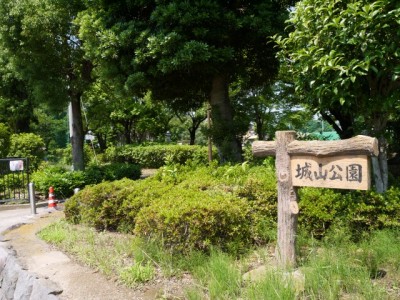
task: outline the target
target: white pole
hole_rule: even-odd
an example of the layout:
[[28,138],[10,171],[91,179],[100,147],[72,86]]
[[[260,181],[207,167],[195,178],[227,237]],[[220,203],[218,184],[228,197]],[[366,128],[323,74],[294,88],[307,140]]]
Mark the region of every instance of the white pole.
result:
[[68,108],[68,112],[69,128],[69,135],[71,139],[73,135],[73,118],[72,107],[71,103],[69,103]]
[[28,184],[28,191],[30,202],[31,212],[34,216],[36,213],[36,208],[35,197],[35,193],[34,182],[33,184],[32,182]]

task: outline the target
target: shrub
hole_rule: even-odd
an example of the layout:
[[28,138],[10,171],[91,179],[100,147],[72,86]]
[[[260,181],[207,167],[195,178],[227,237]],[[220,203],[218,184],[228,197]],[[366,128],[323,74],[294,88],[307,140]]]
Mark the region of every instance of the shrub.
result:
[[387,228],[400,228],[400,188],[396,187],[392,187],[383,194],[379,194],[373,191],[352,191],[343,198],[347,205],[346,208],[346,222],[352,231],[357,237],[361,232]]
[[124,178],[133,179],[131,180],[139,179],[141,175],[141,170],[138,165],[123,163],[115,163],[111,164],[107,164],[98,166],[96,165],[88,166],[85,171],[85,184],[94,184],[99,183],[103,181],[109,181],[118,180]]
[[125,162],[137,164],[145,168],[159,168],[166,164],[166,160],[168,159],[170,163],[183,164],[190,160],[202,163],[206,163],[208,158],[208,151],[207,147],[194,145],[162,145],[140,146],[126,145],[122,147],[111,147],[107,149],[105,157],[106,156],[107,161],[114,162]]
[[122,232],[133,232],[136,220],[136,216],[140,209],[150,204],[153,200],[161,197],[170,190],[172,186],[165,185],[155,180],[137,181],[126,179],[117,181],[111,182],[105,182],[95,185],[87,187],[66,201],[65,209],[66,219],[71,223],[84,223],[99,230],[116,230]]
[[[267,165],[252,167],[245,164],[234,166],[228,165],[217,167],[216,165],[195,167],[169,164],[159,170],[156,176],[141,181],[132,181],[108,182],[88,187],[67,201],[66,213],[70,222],[82,222],[101,230],[106,229],[134,233],[147,238],[156,237],[163,241],[164,245],[176,251],[184,252],[194,250],[209,251],[214,245],[232,253],[239,253],[251,243],[263,244],[276,238],[277,196],[276,180],[274,170]],[[385,195],[379,195],[373,192],[349,191],[339,191],[331,189],[301,188],[299,192],[299,227],[305,232],[319,238],[325,236],[330,228],[331,234],[335,232],[333,229],[343,226],[355,236],[361,231],[391,227],[396,228],[400,227],[400,194],[399,188],[391,188]]]
[[[119,222],[124,219],[125,213],[122,208],[123,197],[118,197],[118,190],[125,189],[132,185],[131,180],[127,179],[111,182],[103,182],[97,185],[91,186],[82,190],[74,196],[74,201],[78,201],[79,204],[72,203],[71,208],[78,207],[79,209],[79,218],[81,222],[98,230],[110,230],[115,231],[119,226]],[[67,210],[69,200],[67,200],[66,205]]]
[[209,251],[212,246],[219,247],[223,250],[236,254],[243,251],[250,243],[250,230],[249,209],[245,201],[224,194],[210,193],[189,189],[178,189],[176,188],[171,190],[169,194],[163,196],[160,200],[152,202],[149,206],[142,209],[137,216],[135,229],[135,233],[144,237],[156,237],[162,239],[165,246],[179,252],[185,252],[197,249],[204,251]]
[[341,207],[346,204],[343,201],[343,195],[335,190],[329,189],[304,187],[304,188],[299,189],[299,206],[300,210],[299,217],[299,227],[304,229],[315,237],[320,238],[325,235],[325,233],[333,223],[338,221],[343,208]]
[[[53,150],[52,152],[53,152],[49,157],[49,159],[53,162],[68,166],[72,166],[73,163],[72,158],[72,145],[68,144],[65,148],[61,148]],[[93,162],[96,162],[95,157],[94,151],[90,145],[85,143],[83,148],[84,154],[84,161],[85,165],[87,165]]]
[[10,143],[10,147],[8,157],[14,157],[29,158],[30,171],[35,171],[38,167],[41,162],[44,158],[44,154],[45,154],[44,150],[45,146],[43,139],[39,136],[32,133],[23,133],[19,134],[15,134],[11,135]]
[[56,197],[61,198],[65,198],[69,197],[73,194],[74,188],[81,188],[85,186],[85,174],[81,171],[66,171],[64,168],[47,166],[32,174],[32,178],[31,178],[35,185],[35,189],[44,194],[47,198],[49,187],[54,187]]
[[357,239],[361,237],[362,233],[373,230],[388,228],[400,228],[400,189],[396,187],[392,187],[385,194],[378,194],[373,191],[338,191],[329,189],[303,188],[299,191],[300,203],[299,226],[305,229],[316,237],[323,237],[330,226],[346,226],[350,231],[353,238]]
[[135,227],[137,216],[141,209],[148,206],[154,201],[158,201],[165,195],[169,193],[174,186],[169,184],[165,184],[156,180],[150,178],[148,179],[135,182],[134,186],[130,188],[124,189],[119,191],[117,196],[123,199],[122,205],[121,209],[125,212],[124,217],[119,224],[118,231],[129,233],[133,233]]
[[8,126],[3,123],[0,123],[0,157],[6,157],[9,152],[10,144],[10,140],[11,134],[9,130]]
[[140,167],[136,165],[122,164],[111,164],[100,166],[90,166],[84,171],[66,171],[64,168],[56,166],[45,166],[32,174],[32,180],[35,184],[36,190],[46,195],[50,186],[54,187],[56,195],[66,198],[71,196],[75,188],[82,188],[87,185],[99,183],[105,181],[118,180],[124,178],[135,179],[139,179],[141,174]]

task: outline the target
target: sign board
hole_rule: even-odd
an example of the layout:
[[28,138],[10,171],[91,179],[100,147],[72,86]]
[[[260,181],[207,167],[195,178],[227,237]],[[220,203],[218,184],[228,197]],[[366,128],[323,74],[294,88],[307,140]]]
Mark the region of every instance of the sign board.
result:
[[345,156],[326,157],[308,156],[291,156],[290,162],[291,166],[291,174],[293,186],[304,186],[330,188],[347,189],[368,190],[370,187],[370,175],[368,159],[368,155],[354,155],[350,156]]
[[297,224],[298,204],[297,186],[307,186],[333,188],[366,190],[370,188],[369,156],[379,156],[378,139],[366,136],[357,136],[346,140],[330,141],[299,141],[295,140],[296,135],[295,131],[277,131],[275,141],[255,141],[252,146],[254,156],[263,157],[272,155],[276,157],[275,163],[277,172],[278,189],[278,226],[276,256],[280,265],[284,267],[293,266],[296,262],[295,247]]
[[11,161],[9,162],[10,170],[11,171],[23,171],[24,169],[24,164],[23,160],[13,160],[15,161]]

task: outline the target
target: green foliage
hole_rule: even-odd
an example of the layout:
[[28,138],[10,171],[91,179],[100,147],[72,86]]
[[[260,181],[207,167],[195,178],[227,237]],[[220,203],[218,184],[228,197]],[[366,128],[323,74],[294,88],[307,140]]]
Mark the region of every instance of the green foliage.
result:
[[[133,2],[117,1],[113,4],[106,2],[91,3],[87,10],[78,15],[77,22],[81,28],[79,38],[84,41],[83,46],[88,58],[94,62],[97,75],[104,81],[112,82],[112,86],[121,87],[131,95],[141,95],[150,88],[156,100],[163,100],[178,111],[186,111],[200,107],[205,100],[223,97],[223,101],[215,101],[212,105],[214,142],[218,147],[223,158],[229,158],[238,161],[240,157],[239,137],[242,133],[244,118],[238,117],[235,121],[234,116],[239,116],[239,112],[233,113],[228,93],[230,83],[240,77],[249,86],[258,86],[270,81],[276,75],[278,68],[278,61],[275,56],[276,49],[270,41],[270,36],[282,31],[288,11],[281,1],[260,1],[225,3],[217,1],[195,1],[190,3],[181,1],[153,2],[144,9],[142,2]],[[210,98],[212,93],[219,96]]]
[[31,178],[35,185],[35,189],[43,194],[47,196],[49,188],[53,187],[55,192],[56,198],[61,199],[65,199],[73,194],[74,188],[80,188],[84,187],[85,183],[85,174],[81,171],[67,171],[61,167],[47,166],[49,167],[44,166],[37,171],[33,173]]
[[[379,135],[385,132],[386,122],[391,114],[396,115],[396,108],[399,91],[397,82],[400,75],[400,53],[397,46],[400,40],[400,25],[397,21],[400,17],[400,11],[394,2],[390,0],[374,1],[365,0],[347,1],[302,0],[297,3],[288,23],[288,36],[284,38],[280,37],[275,38],[281,49],[279,54],[287,69],[289,78],[294,82],[297,93],[302,96],[302,100],[310,106],[319,110],[331,121],[339,121],[342,128],[356,131],[369,130],[375,134]],[[336,125],[335,129],[340,132],[340,128]],[[343,120],[345,115],[350,116]]]
[[[157,239],[174,253],[198,250],[207,252],[213,247],[219,247],[223,250],[235,254],[241,253],[250,245],[260,245],[276,240],[277,206],[277,193],[275,173],[270,161],[265,161],[263,166],[252,166],[245,164],[217,166],[214,162],[210,166],[167,164],[154,176],[144,180],[107,183],[88,187],[67,201],[66,212],[69,221],[88,224],[100,230],[107,229],[137,234],[148,239]],[[386,228],[399,228],[400,203],[399,188],[393,188],[383,195],[379,195],[374,192],[352,192],[329,189],[303,188],[299,191],[300,203],[299,226],[301,231],[320,239],[326,236],[338,238],[334,232],[342,227],[348,228],[347,241],[355,240],[370,230]]]
[[358,255],[352,248],[353,245],[348,243],[333,247],[327,246],[320,251],[310,256],[305,268],[304,272],[306,280],[305,285],[305,293],[316,299],[338,299],[340,295],[346,294],[350,295],[354,298],[367,299],[373,299],[384,298],[384,293],[383,289],[376,285],[372,285],[368,266],[364,265],[362,260],[358,259]]
[[[200,281],[203,286],[207,286],[210,299],[238,299],[240,294],[241,283],[241,274],[240,270],[231,257],[219,251],[214,250],[210,252],[210,257],[204,265],[200,266],[194,270],[194,274]],[[200,298],[204,299],[205,294]]]
[[300,200],[299,205],[300,210],[299,219],[299,226],[304,229],[315,237],[320,237],[324,236],[326,231],[330,226],[330,225],[336,221],[341,212],[343,201],[342,199],[343,195],[331,189],[311,188],[301,188],[299,191],[299,196]]
[[245,201],[236,199],[223,194],[209,193],[193,190],[172,189],[169,194],[140,211],[137,217],[135,231],[140,236],[161,238],[166,246],[179,252],[183,252],[197,249],[207,251],[214,245],[233,253],[239,253],[244,251],[250,242],[250,221],[248,217],[248,208]]
[[[107,181],[83,190],[76,194],[70,199],[73,199],[71,207],[73,211],[77,206],[74,198],[80,199],[79,204],[79,214],[81,222],[95,228],[97,230],[110,230],[114,231],[118,228],[119,224],[124,217],[124,213],[122,209],[122,205],[124,198],[118,196],[118,191],[126,188],[131,184],[131,180],[125,179],[121,181],[107,182]],[[67,199],[65,210],[66,210],[66,215],[71,216],[69,204]],[[71,217],[74,221],[75,216]],[[70,220],[69,216],[66,220]]]
[[36,190],[46,195],[50,186],[54,187],[56,195],[64,199],[69,197],[72,195],[75,188],[82,188],[87,185],[100,183],[100,182],[105,181],[118,180],[124,178],[135,179],[139,179],[141,174],[140,167],[136,165],[121,163],[116,163],[114,164],[109,164],[97,166],[90,166],[84,171],[66,171],[64,168],[55,166],[44,166],[40,169],[32,174],[32,180],[35,184]]
[[157,181],[134,181],[127,179],[117,181],[100,183],[100,184],[87,187],[66,201],[65,208],[66,219],[72,223],[83,223],[94,227],[99,230],[117,230],[123,232],[133,232],[136,221],[136,217],[141,208],[150,204],[154,199],[158,199],[170,190],[171,186],[163,184]]
[[129,287],[133,287],[136,283],[146,282],[150,280],[154,277],[155,272],[154,267],[150,262],[143,264],[139,262],[138,262],[133,265],[134,266],[127,267],[121,271],[119,275],[122,282],[124,283]]
[[84,172],[85,176],[85,184],[95,184],[99,183],[103,181],[109,181],[118,180],[124,178],[133,179],[139,179],[141,174],[141,170],[139,166],[134,164],[122,163],[110,163],[112,164],[96,165],[92,165],[87,167]]
[[44,148],[45,146],[42,138],[39,136],[32,133],[23,133],[19,134],[15,134],[11,135],[10,143],[10,147],[8,157],[14,157],[29,158],[29,167],[31,171],[35,171],[37,169],[44,158],[44,153],[45,155]]
[[[60,163],[64,165],[71,166],[72,166],[73,163],[72,158],[72,145],[68,144],[65,148],[55,149],[52,159],[54,161],[57,163]],[[88,144],[84,144],[83,148],[83,152],[85,165],[88,165],[92,163],[95,163],[95,154],[93,148]]]
[[346,203],[346,221],[349,225],[355,235],[358,236],[364,231],[368,231],[387,228],[400,228],[400,188],[396,187],[392,187],[383,194],[379,194],[373,191],[361,192],[363,191],[355,191],[347,194],[344,198],[344,203]]
[[208,151],[207,147],[191,145],[163,145],[137,146],[127,145],[122,147],[111,147],[107,149],[106,156],[106,160],[113,162],[126,162],[138,164],[143,168],[158,168],[164,166],[167,162],[178,164],[184,164],[190,160],[201,163],[206,163],[208,158]]
[[9,152],[10,142],[11,134],[9,129],[8,126],[2,123],[0,123],[0,157],[6,157],[6,156]]
[[305,229],[316,237],[323,237],[331,226],[343,226],[349,229],[351,238],[358,239],[366,232],[373,230],[388,228],[400,228],[400,188],[393,187],[383,194],[379,194],[373,191],[363,191],[339,192],[335,190],[316,188],[302,188],[299,193],[300,201],[299,205],[300,209],[299,222],[299,226]]

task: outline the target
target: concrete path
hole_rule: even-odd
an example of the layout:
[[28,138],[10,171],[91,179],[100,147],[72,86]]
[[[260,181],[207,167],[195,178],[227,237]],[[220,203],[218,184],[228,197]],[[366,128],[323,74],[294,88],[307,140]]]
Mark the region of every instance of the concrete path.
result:
[[32,214],[29,205],[15,206],[13,209],[10,205],[6,207],[2,205],[0,207],[0,236],[5,231],[20,224],[26,224],[34,222],[38,218],[42,215],[48,213],[48,208],[43,206],[36,209],[37,214],[35,215]]

